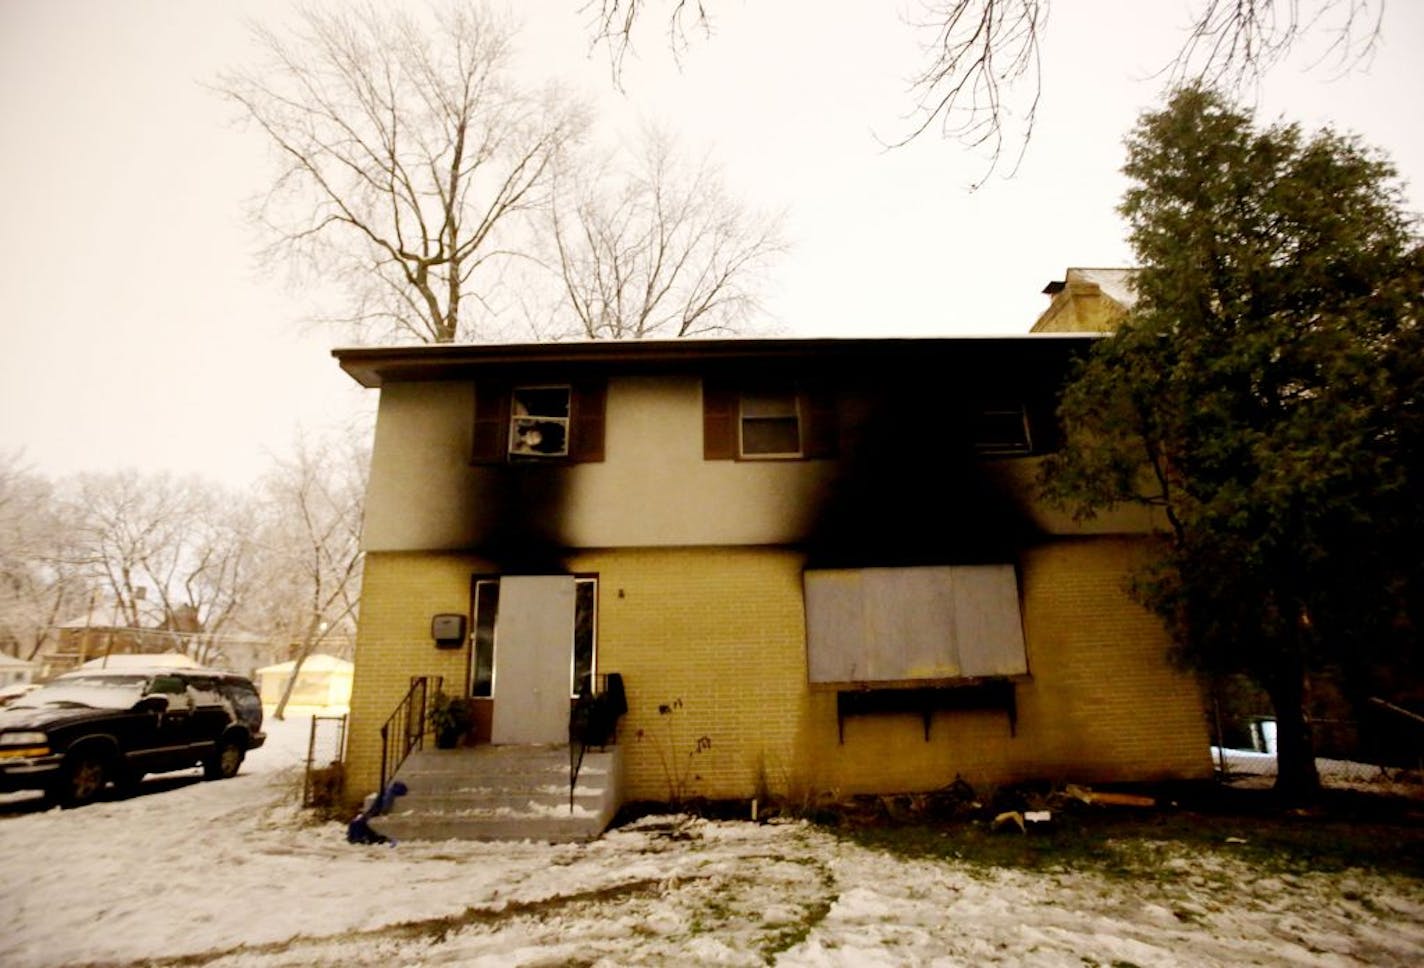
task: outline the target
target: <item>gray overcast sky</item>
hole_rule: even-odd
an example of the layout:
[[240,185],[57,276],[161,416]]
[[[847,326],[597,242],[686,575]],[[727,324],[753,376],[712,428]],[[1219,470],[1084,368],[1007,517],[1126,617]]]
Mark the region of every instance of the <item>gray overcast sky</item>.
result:
[[[246,482],[288,447],[296,429],[338,425],[371,400],[342,375],[327,351],[346,337],[299,325],[319,305],[253,266],[256,237],[244,221],[244,202],[264,186],[268,156],[259,136],[234,127],[231,110],[203,86],[221,69],[251,60],[245,18],[280,23],[293,6],[286,0],[0,0],[0,182],[7,190],[0,233],[0,452],[21,451],[30,467],[49,474],[136,467]],[[1162,81],[1152,75],[1175,51],[1186,6],[1181,0],[1069,0],[1055,4],[1044,44],[1045,87],[1033,142],[1017,175],[967,193],[985,159],[932,135],[887,153],[874,137],[901,134],[918,39],[889,3],[715,0],[716,35],[694,43],[678,72],[663,44],[662,22],[650,21],[618,95],[600,51],[589,57],[580,0],[533,0],[510,6],[525,23],[520,42],[530,75],[559,77],[597,103],[599,134],[618,138],[643,118],[666,123],[692,149],[711,149],[735,190],[754,204],[786,209],[793,248],[766,296],[778,329],[794,336],[1024,332],[1046,302],[1040,289],[1070,265],[1124,265],[1130,258],[1114,208],[1122,192],[1122,140],[1141,110],[1157,104]],[[1424,2],[1389,0],[1382,47],[1369,67],[1337,80],[1328,67],[1304,74],[1310,50],[1270,76],[1259,95],[1261,114],[1352,131],[1389,153],[1410,184],[1413,208],[1424,209],[1424,58]]]

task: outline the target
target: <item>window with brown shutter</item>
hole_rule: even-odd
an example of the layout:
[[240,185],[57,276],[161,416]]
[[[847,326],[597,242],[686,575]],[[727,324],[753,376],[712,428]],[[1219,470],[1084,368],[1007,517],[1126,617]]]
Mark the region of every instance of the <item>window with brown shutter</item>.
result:
[[703,416],[704,460],[731,460],[737,456],[737,431],[738,395],[731,385],[707,378],[703,384]]
[[605,412],[606,387],[602,381],[581,381],[574,383],[523,383],[515,385],[503,381],[484,379],[476,384],[472,463],[537,462],[596,462],[604,460]]
[[510,391],[508,384],[482,378],[476,385],[474,427],[472,450],[472,463],[504,463],[507,458],[508,442]]
[[606,385],[600,381],[577,382],[572,385],[569,450],[568,457],[573,462],[600,462],[604,460]]
[[834,396],[828,391],[799,388],[790,383],[739,384],[709,377],[703,381],[703,420],[704,460],[806,459],[835,457],[838,449],[839,432]]

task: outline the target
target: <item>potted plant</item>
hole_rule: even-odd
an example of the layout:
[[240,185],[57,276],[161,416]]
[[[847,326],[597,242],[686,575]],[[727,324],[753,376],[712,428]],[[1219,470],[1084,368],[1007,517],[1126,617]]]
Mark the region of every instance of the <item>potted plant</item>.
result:
[[467,700],[450,696],[438,690],[433,697],[427,718],[430,726],[435,734],[436,747],[440,749],[451,749],[456,747],[471,727],[473,720],[471,709]]

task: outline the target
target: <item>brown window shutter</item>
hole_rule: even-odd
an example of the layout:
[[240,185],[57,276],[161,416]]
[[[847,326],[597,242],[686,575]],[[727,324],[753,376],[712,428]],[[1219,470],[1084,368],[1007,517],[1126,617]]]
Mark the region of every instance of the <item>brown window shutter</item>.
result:
[[798,394],[802,419],[802,453],[807,458],[831,458],[836,456],[839,448],[839,428],[835,397],[832,393],[822,390],[809,390]]
[[569,460],[577,462],[602,462],[605,458],[605,432],[606,384],[599,380],[574,384],[571,389],[571,405],[569,451]]
[[481,380],[476,384],[472,463],[500,463],[506,461],[510,418],[509,409],[509,398],[510,388],[505,384],[487,380]]
[[730,384],[710,379],[703,379],[703,416],[704,460],[728,460],[737,457],[737,433],[738,395]]

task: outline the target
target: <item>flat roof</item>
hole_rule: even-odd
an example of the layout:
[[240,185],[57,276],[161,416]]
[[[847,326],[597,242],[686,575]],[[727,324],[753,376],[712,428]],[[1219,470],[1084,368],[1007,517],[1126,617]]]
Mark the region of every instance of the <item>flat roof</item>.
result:
[[364,387],[377,388],[388,382],[469,378],[482,369],[533,364],[551,364],[610,368],[663,368],[670,364],[748,363],[818,359],[854,364],[909,358],[914,360],[963,354],[1015,354],[1050,348],[1053,355],[1084,349],[1103,335],[1094,333],[1024,333],[1020,334],[937,337],[755,338],[631,340],[597,340],[527,343],[456,344],[338,348],[331,351],[343,370]]

